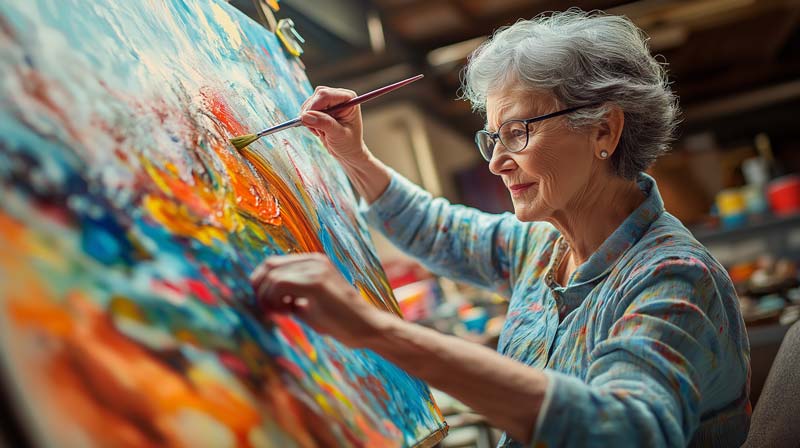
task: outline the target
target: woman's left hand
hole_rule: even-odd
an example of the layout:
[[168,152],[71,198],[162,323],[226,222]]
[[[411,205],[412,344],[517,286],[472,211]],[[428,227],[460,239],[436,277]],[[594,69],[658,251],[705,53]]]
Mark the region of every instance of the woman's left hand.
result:
[[366,302],[355,288],[346,281],[323,253],[306,253],[268,257],[251,273],[250,280],[259,303],[266,312],[291,313],[297,316],[319,333],[327,334],[351,347],[364,347],[365,342],[379,334],[378,323],[383,313]]

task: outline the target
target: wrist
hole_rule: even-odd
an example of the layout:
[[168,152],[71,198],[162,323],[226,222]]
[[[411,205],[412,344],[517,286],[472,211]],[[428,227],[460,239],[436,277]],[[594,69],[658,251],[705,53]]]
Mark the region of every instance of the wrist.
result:
[[403,321],[399,317],[389,312],[381,310],[371,306],[367,306],[368,310],[365,311],[364,321],[368,328],[360,344],[364,348],[379,352],[381,351],[381,347],[385,347],[390,335],[398,321]]
[[370,204],[376,200],[387,188],[391,179],[391,175],[387,167],[369,151],[364,144],[363,149],[357,156],[349,156],[345,159],[338,159],[348,177],[360,195]]
[[332,154],[339,163],[345,167],[352,167],[356,168],[367,164],[374,163],[374,156],[373,156],[363,140],[362,140],[358,146],[350,150],[342,151]]

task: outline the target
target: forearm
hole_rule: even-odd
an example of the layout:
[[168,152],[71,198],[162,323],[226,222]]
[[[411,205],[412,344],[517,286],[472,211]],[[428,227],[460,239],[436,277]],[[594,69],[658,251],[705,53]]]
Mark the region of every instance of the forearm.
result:
[[338,159],[348,177],[355,187],[357,191],[366,202],[371,204],[385,191],[389,184],[391,179],[391,175],[386,166],[369,151],[364,144],[363,157],[344,159]]
[[507,358],[488,348],[450,336],[410,323],[384,312],[375,313],[377,336],[364,342],[366,346],[403,369],[456,398],[487,418],[497,427],[504,430],[516,440],[529,442],[547,389],[547,377],[540,371]]
[[384,234],[394,245],[423,263],[428,270],[442,276],[470,283],[506,296],[516,277],[515,266],[521,266],[521,261],[530,253],[535,253],[537,241],[545,241],[548,224],[533,227],[522,223],[509,214],[500,215],[484,213],[472,208],[451,204],[444,198],[433,198],[431,194],[386,167],[389,177],[389,183],[378,197],[367,207],[361,207],[363,215],[371,226]]

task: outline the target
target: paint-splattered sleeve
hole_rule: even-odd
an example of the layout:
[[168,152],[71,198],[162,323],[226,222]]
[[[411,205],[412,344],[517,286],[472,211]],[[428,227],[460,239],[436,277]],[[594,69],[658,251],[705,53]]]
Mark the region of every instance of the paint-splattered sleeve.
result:
[[515,281],[524,257],[535,251],[536,241],[550,225],[521,223],[511,214],[488,214],[468,207],[450,204],[447,200],[433,197],[427,192],[396,173],[392,173],[392,179],[388,188],[379,198],[367,207],[362,205],[362,211],[372,226],[378,229],[399,248],[419,260],[434,273],[474,284],[502,294],[507,294]]
[[546,399],[548,405],[536,426],[532,446],[565,447],[604,446],[627,447],[682,447],[688,444],[700,421],[700,399],[728,403],[744,392],[748,368],[741,355],[741,342],[736,338],[743,333],[738,315],[729,315],[731,297],[721,281],[715,281],[721,274],[698,258],[668,258],[640,271],[628,284],[610,311],[613,317],[606,323],[601,322],[609,316],[598,318],[597,327],[589,329],[597,341],[591,351],[591,364],[585,381],[546,369],[550,384]]

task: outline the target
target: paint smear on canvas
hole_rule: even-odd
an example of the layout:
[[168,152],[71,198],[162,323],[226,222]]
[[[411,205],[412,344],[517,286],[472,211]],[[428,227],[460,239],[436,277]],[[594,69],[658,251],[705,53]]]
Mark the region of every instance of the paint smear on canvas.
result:
[[375,306],[398,312],[345,176],[312,134],[298,128],[259,140],[242,157],[227,139],[294,116],[311,89],[300,65],[285,56],[275,37],[221,0],[110,1],[32,0],[0,3],[0,361],[17,411],[35,443],[46,446],[301,446],[413,446],[445,426],[426,386],[369,351],[352,351],[287,316],[265,324],[255,314],[247,274],[269,254],[317,251],[327,253],[342,273]]

